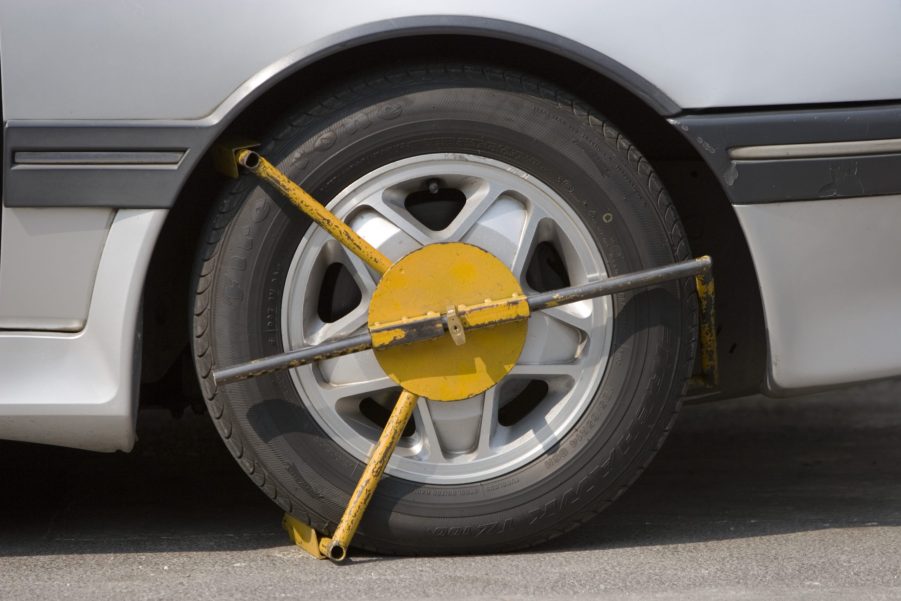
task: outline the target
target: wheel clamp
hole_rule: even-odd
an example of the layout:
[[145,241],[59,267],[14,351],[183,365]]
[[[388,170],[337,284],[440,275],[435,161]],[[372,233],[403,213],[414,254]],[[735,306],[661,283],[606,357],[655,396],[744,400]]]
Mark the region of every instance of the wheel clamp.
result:
[[331,537],[322,537],[310,526],[286,513],[282,523],[295,543],[315,557],[343,561],[366,508],[420,397],[448,403],[472,397],[497,384],[514,367],[524,344],[528,317],[534,312],[597,297],[619,293],[687,277],[694,277],[700,310],[700,376],[696,383],[711,388],[718,386],[712,260],[707,256],[547,292],[525,295],[510,270],[494,256],[474,246],[458,242],[426,245],[393,263],[253,149],[257,144],[236,143],[217,146],[214,155],[219,170],[236,178],[241,166],[272,186],[381,276],[371,302],[366,332],[212,371],[218,386],[372,348],[384,372],[402,387],[401,393],[340,520]]

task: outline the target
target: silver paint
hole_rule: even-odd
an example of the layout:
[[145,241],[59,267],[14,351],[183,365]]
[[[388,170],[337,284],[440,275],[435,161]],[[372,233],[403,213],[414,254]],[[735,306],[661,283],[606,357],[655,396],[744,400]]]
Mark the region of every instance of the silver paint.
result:
[[263,11],[257,3],[219,0],[156,0],[72,2],[68,0],[8,0],[0,4],[0,56],[5,119],[201,119],[219,112],[284,67],[284,59],[298,60],[339,42],[349,43],[356,29],[376,25],[390,35],[392,24],[405,17],[428,17],[437,27],[448,20],[441,15],[499,19],[544,30],[600,52],[644,77],[684,108],[696,108],[901,99],[901,78],[891,76],[901,56],[901,37],[896,35],[901,16],[901,4],[884,0],[859,0],[851,11],[843,0],[762,0],[739,2],[705,0],[683,3],[660,0],[629,2],[620,0],[533,2],[462,0],[383,1],[335,0],[314,6],[291,0],[270,0]]
[[97,269],[115,211],[107,208],[74,209],[70,208],[3,208],[0,236],[0,329],[75,331],[81,330],[87,317]]
[[901,337],[901,262],[899,258],[899,234],[901,230],[901,195],[735,206],[738,217],[747,238],[761,287],[769,340],[771,392],[822,387],[899,375],[901,371]]
[[0,438],[52,444],[101,451],[130,450],[135,440],[134,426],[137,404],[139,310],[145,276],[155,241],[167,214],[166,210],[135,210],[118,210],[113,221],[97,271],[90,308],[85,326],[79,333],[19,332],[0,332]]

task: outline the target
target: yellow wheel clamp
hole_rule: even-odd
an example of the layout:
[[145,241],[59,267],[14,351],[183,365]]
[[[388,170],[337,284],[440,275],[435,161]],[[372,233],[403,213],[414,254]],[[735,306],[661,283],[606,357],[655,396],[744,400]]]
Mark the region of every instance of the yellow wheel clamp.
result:
[[700,305],[701,384],[711,388],[717,385],[712,262],[708,256],[530,296],[524,295],[516,277],[500,260],[480,248],[461,242],[431,244],[412,252],[394,263],[354,232],[347,225],[252,149],[256,144],[230,144],[216,148],[216,165],[225,173],[237,178],[240,165],[271,185],[355,255],[381,275],[369,307],[367,332],[212,371],[215,382],[221,385],[372,348],[381,368],[403,389],[332,537],[320,537],[310,526],[286,514],[282,523],[295,543],[315,557],[343,561],[368,504],[419,398],[450,402],[471,398],[494,386],[514,367],[525,342],[528,317],[535,311],[687,277],[694,277]]

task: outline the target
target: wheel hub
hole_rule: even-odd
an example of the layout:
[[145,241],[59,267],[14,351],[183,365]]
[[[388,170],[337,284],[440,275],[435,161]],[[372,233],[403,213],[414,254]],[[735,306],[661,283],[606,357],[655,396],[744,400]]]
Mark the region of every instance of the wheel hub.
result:
[[[527,295],[541,290],[530,275],[542,260],[543,247],[555,247],[568,283],[579,284],[607,276],[602,259],[587,229],[559,195],[538,180],[508,164],[473,155],[437,154],[407,158],[384,166],[350,183],[327,207],[395,262],[423,247],[461,241],[484,250],[505,263]],[[582,416],[606,368],[613,330],[612,301],[607,297],[536,313],[529,320],[526,342],[517,363],[500,384],[461,402],[419,401],[412,426],[392,457],[387,473],[406,480],[435,485],[467,484],[500,477],[535,459],[563,437]],[[368,309],[379,280],[366,265],[343,253],[339,244],[320,228],[311,228],[300,242],[289,266],[282,309],[282,331],[286,346],[294,348],[367,331]],[[385,374],[373,350],[291,370],[291,376],[303,404],[329,437],[358,460],[365,462],[401,386]],[[405,199],[430,177],[465,194],[465,206],[449,226],[439,232],[427,228],[405,209]],[[337,264],[346,269],[361,297],[353,309],[328,323],[317,314],[327,267]],[[448,306],[438,304],[436,311],[444,315]]]
[[517,279],[506,265],[493,255],[473,245],[455,242],[429,245],[410,253],[395,263],[383,276],[373,294],[368,313],[368,325],[371,330],[389,323],[402,323],[406,318],[428,314],[446,314],[452,335],[417,343],[377,350],[374,354],[385,373],[404,389],[431,400],[458,401],[480,394],[498,383],[516,364],[526,340],[527,321],[512,322],[464,333],[454,315],[463,308],[490,300],[523,298],[523,293]]

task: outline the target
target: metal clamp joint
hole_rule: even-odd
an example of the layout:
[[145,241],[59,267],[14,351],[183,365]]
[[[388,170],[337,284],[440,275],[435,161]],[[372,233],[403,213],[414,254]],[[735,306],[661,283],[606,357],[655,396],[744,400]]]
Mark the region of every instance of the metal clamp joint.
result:
[[465,344],[466,338],[463,324],[455,308],[452,306],[447,308],[446,317],[448,332],[456,345],[459,346]]

